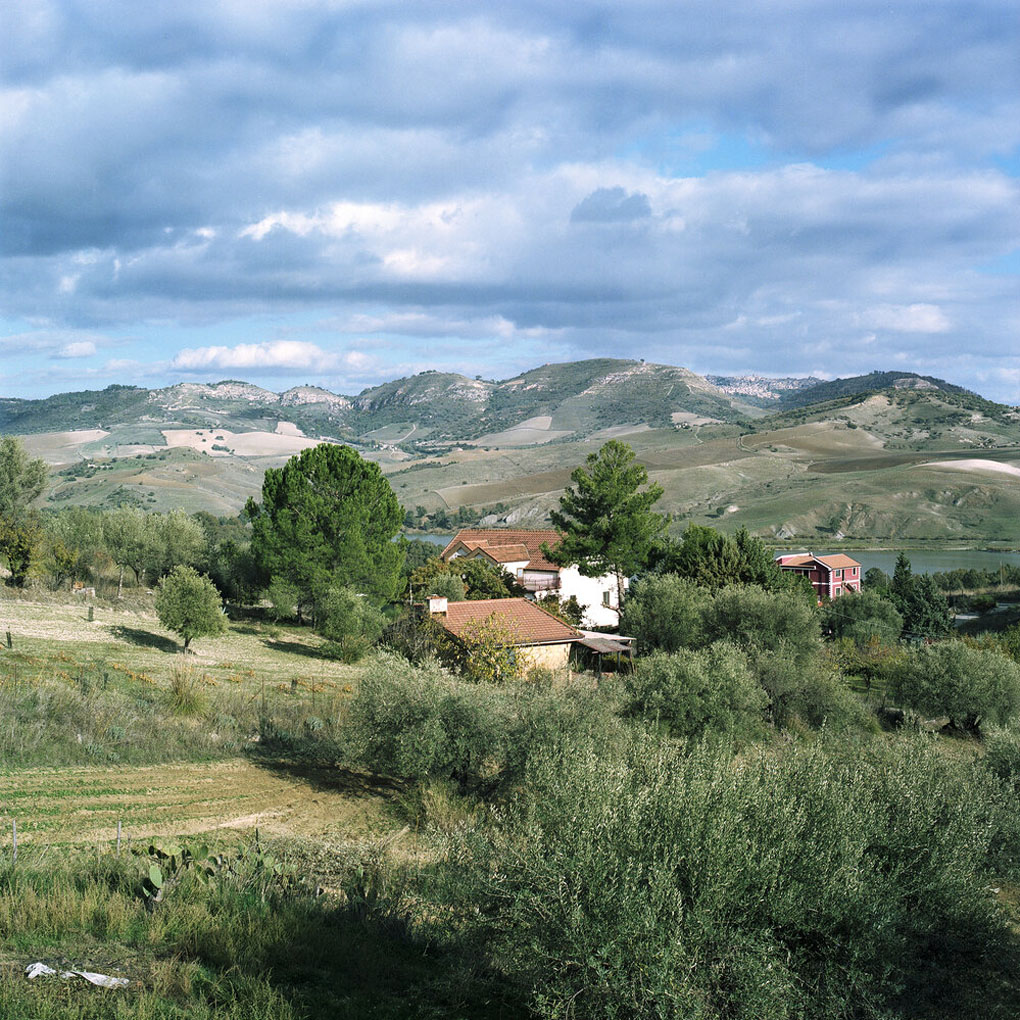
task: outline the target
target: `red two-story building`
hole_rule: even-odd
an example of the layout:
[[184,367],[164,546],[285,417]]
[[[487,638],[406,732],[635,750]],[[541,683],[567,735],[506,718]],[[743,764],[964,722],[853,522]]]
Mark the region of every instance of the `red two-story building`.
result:
[[850,591],[860,591],[862,576],[861,565],[850,557],[843,554],[820,556],[809,553],[782,555],[775,559],[780,569],[808,577],[814,588],[820,603],[826,599],[833,599]]

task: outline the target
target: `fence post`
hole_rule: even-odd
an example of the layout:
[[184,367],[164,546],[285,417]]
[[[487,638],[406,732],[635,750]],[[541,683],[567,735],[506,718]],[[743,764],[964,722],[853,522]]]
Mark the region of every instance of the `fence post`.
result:
[[88,608],[88,622],[94,622],[94,607],[90,605]]
[[13,645],[12,640],[12,635],[9,629],[6,633],[6,641],[8,649],[12,649]]

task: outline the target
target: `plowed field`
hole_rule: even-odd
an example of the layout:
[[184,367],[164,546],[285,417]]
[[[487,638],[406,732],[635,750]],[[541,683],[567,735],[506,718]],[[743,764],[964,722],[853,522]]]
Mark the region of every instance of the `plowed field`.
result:
[[387,799],[345,772],[326,768],[292,772],[283,767],[257,765],[243,758],[223,762],[177,764],[141,767],[38,769],[0,776],[0,849],[10,845],[12,820],[16,820],[19,843],[113,843],[119,819],[124,840],[131,842],[153,837],[260,828],[266,834],[350,839],[366,836],[386,826]]

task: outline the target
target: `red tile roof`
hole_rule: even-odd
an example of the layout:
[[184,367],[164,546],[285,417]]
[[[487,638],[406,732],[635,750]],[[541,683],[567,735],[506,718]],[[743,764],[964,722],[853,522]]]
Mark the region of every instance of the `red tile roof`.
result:
[[441,553],[441,558],[446,561],[459,542],[472,549],[481,548],[496,560],[497,556],[493,550],[499,547],[523,545],[527,551],[527,557],[514,557],[498,560],[505,563],[513,559],[527,558],[531,569],[556,571],[559,567],[547,560],[540,548],[544,543],[553,548],[560,543],[562,536],[554,529],[461,529]]
[[480,624],[494,616],[514,637],[514,645],[552,644],[573,641],[580,638],[579,632],[529,600],[521,598],[512,598],[450,602],[445,616],[437,615],[433,618],[455,636],[460,636],[469,628]]
[[836,554],[827,556],[815,557],[827,565],[832,568],[839,568],[861,566],[859,562],[844,554]]
[[528,562],[532,558],[529,550],[522,544],[501,546],[475,545],[473,551],[478,550],[499,563],[518,562]]
[[831,569],[860,566],[859,562],[843,554],[836,554],[825,556],[818,556],[807,554],[795,556],[785,556],[779,559],[779,566],[805,566],[815,563],[820,563]]

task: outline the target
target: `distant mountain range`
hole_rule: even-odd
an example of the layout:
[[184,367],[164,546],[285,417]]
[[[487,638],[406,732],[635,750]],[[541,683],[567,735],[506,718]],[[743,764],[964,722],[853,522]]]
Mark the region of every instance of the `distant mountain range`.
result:
[[675,516],[732,530],[740,524],[770,538],[811,543],[933,541],[1020,543],[1020,411],[990,401],[941,379],[904,372],[879,372],[843,379],[700,376],[684,368],[613,358],[542,366],[503,382],[430,371],[344,396],[310,385],[277,392],[244,382],[184,383],[157,390],[122,385],[31,400],[0,398],[0,433],[21,434],[30,452],[52,465],[47,506],[135,504],[161,510],[179,506],[232,515],[259,489],[265,469],[322,440],[348,442],[382,467],[414,524],[437,529],[472,522],[543,525],[577,465],[609,438],[623,437],[665,492],[661,507]]
[[0,432],[22,434],[75,429],[104,429],[132,425],[273,428],[284,415],[309,436],[354,439],[390,425],[414,426],[410,446],[474,440],[520,426],[531,419],[552,419],[540,430],[580,437],[612,425],[644,423],[651,427],[670,427],[681,415],[731,422],[761,417],[763,411],[798,407],[888,388],[930,389],[960,395],[968,391],[939,379],[902,372],[883,372],[843,379],[700,376],[684,368],[628,360],[596,359],[546,365],[500,383],[432,370],[370,388],[357,395],[336,394],[317,386],[296,386],[279,393],[243,381],[229,380],[211,384],[183,383],[159,389],[114,385],[102,390],[69,392],[34,400],[0,398]]

